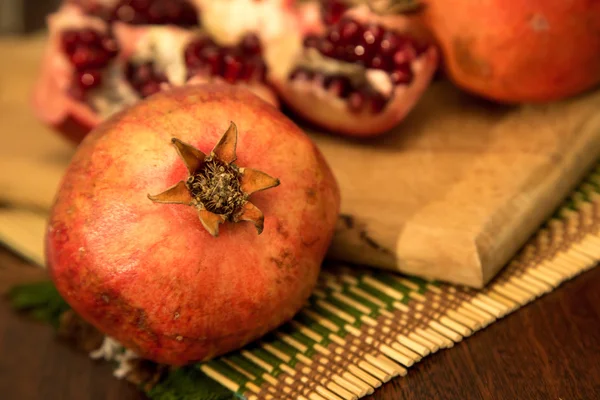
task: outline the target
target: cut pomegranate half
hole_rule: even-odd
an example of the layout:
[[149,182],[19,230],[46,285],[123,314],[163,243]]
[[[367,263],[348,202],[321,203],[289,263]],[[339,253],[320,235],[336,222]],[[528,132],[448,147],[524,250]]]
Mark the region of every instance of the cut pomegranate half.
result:
[[274,68],[270,77],[284,101],[297,113],[309,121],[330,131],[353,136],[369,136],[384,133],[397,124],[410,112],[428,86],[438,65],[438,51],[433,45],[423,42],[421,37],[415,33],[410,19],[400,14],[384,16],[375,14],[364,5],[347,10],[338,22],[321,30],[318,34],[311,33],[305,36],[296,56],[290,63]]
[[272,88],[265,83],[266,64],[263,58],[263,40],[252,32],[243,32],[236,42],[224,44],[216,41],[210,33],[200,28],[193,30],[173,26],[147,25],[140,26],[116,22],[109,24],[105,20],[86,14],[78,5],[66,4],[48,18],[49,36],[38,80],[33,93],[33,107],[38,118],[56,129],[75,143],[79,143],[87,133],[101,121],[114,113],[155,93],[173,86],[211,82],[219,82],[244,86],[277,108],[278,100]]
[[[126,51],[121,44],[129,41],[119,39],[116,31],[100,19],[84,15],[78,7],[67,5],[48,17],[49,39],[44,54],[40,72],[32,98],[35,115],[45,123],[55,128],[71,140],[79,142],[87,132],[104,118],[120,108],[122,104],[130,104],[137,100],[131,91],[124,85],[120,84],[119,54]],[[114,106],[118,101],[119,107]]]

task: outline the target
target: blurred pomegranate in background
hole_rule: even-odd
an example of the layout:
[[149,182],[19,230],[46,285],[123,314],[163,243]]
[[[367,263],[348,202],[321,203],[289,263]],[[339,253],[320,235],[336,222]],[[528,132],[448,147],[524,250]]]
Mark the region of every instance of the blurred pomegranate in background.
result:
[[475,1],[469,0],[423,0],[423,11],[418,17],[434,35],[442,51],[445,72],[456,85],[472,93],[494,100],[510,103],[543,102],[561,99],[578,94],[595,86],[600,82],[600,1],[586,0],[534,0],[509,2],[498,0]]

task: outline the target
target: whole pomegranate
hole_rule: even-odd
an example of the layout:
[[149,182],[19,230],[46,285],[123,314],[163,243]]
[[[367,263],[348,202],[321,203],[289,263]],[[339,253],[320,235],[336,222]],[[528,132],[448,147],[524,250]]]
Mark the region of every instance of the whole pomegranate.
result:
[[45,244],[48,270],[58,290],[75,311],[103,332],[144,358],[176,366],[211,358],[245,345],[291,318],[309,298],[334,231],[340,201],[338,186],[326,162],[310,139],[284,115],[247,89],[230,85],[202,84],[174,88],[154,95],[108,118],[93,130],[79,146],[62,180],[50,215]]
[[77,144],[98,123],[112,114],[153,94],[171,87],[192,84],[218,82],[246,87],[273,105],[278,106],[278,98],[266,81],[267,69],[264,54],[265,44],[284,29],[291,29],[297,22],[290,5],[280,0],[264,0],[260,2],[245,0],[208,1],[128,0],[70,0],[48,17],[49,37],[33,97],[33,106],[37,116],[45,123],[54,127]]
[[509,2],[498,0],[475,1],[469,0],[424,0],[424,12],[420,18],[435,36],[443,53],[444,67],[449,78],[462,88],[475,94],[501,102],[513,103],[553,101],[578,94],[600,83],[600,2],[587,0],[560,1],[534,0]]
[[[300,116],[316,125],[335,133],[353,136],[371,136],[381,134],[398,124],[413,109],[428,86],[437,68],[438,62],[437,50],[428,40],[428,35],[403,12],[392,8],[376,8],[365,5],[349,6],[344,2],[327,0],[324,4],[316,3],[317,12],[311,12],[307,6],[302,10],[301,19],[304,30],[295,40],[291,31],[288,39],[270,47],[267,54],[270,79],[285,103]],[[320,12],[321,19],[313,17]]]

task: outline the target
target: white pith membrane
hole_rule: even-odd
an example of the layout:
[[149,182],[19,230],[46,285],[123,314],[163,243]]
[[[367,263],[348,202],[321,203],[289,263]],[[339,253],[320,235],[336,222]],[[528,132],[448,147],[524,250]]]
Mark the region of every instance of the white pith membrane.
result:
[[[285,58],[271,55],[270,60],[278,58],[278,62],[272,61],[270,78],[283,98],[297,113],[319,126],[335,131],[352,135],[365,136],[385,132],[401,121],[414,106],[428,85],[437,67],[438,54],[434,47],[430,47],[409,63],[414,78],[407,84],[393,84],[388,72],[324,56],[314,48],[303,48],[301,35],[294,37],[290,36],[286,43],[280,43],[279,52],[287,51]],[[348,110],[348,98],[342,98],[337,95],[338,88],[333,84],[328,90],[323,85],[325,75],[346,77],[352,82],[355,89],[362,84],[373,92],[381,95],[388,99],[383,109],[378,112],[373,112],[369,103],[364,104],[360,112]],[[346,12],[343,17],[349,17],[362,25],[375,24],[391,32],[410,35],[409,19],[401,15],[374,15],[367,6],[358,6]],[[296,74],[292,80],[289,75],[299,67],[319,73],[311,74]],[[324,34],[324,29],[318,35]]]
[[86,101],[98,115],[101,119],[105,119],[129,105],[133,105],[140,100],[139,95],[135,92],[131,86],[126,83],[123,71],[122,64],[114,62],[109,65],[103,72],[103,80],[101,85],[97,88],[89,90],[86,95]]
[[169,85],[178,86],[184,85],[187,80],[187,68],[185,64],[184,55],[185,48],[196,36],[200,34],[200,30],[188,30],[172,27],[157,27],[149,27],[147,33],[141,38],[135,51],[128,61],[134,64],[141,64],[145,62],[152,62],[155,70],[165,75]]
[[225,46],[236,45],[248,31],[257,33],[263,44],[279,36],[291,27],[289,23],[293,23],[293,17],[288,6],[289,0],[194,0],[193,2],[202,12],[200,17],[202,26],[212,37],[215,42]]
[[133,369],[133,366],[129,362],[133,360],[139,359],[139,356],[131,350],[127,349],[114,339],[108,336],[104,336],[103,341],[99,348],[89,353],[89,358],[96,360],[102,359],[106,361],[113,361],[117,363],[117,367],[114,369],[113,374],[116,378],[121,379],[125,378]]

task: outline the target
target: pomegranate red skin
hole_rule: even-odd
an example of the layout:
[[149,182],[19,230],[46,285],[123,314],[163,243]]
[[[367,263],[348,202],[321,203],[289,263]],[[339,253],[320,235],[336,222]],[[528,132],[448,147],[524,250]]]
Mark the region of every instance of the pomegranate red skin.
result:
[[465,0],[450,1],[444,0],[426,0],[421,19],[433,33],[443,53],[445,72],[453,82],[462,88],[473,93],[496,101],[509,103],[542,102],[557,100],[581,93],[600,83],[600,2],[587,0],[561,1],[534,0],[508,3],[500,0],[473,1]]
[[[305,302],[314,287],[321,264],[331,240],[339,211],[340,194],[336,181],[318,149],[300,129],[275,108],[244,89],[223,85],[203,85],[177,88],[157,94],[109,118],[90,133],[79,146],[65,174],[50,215],[45,244],[49,273],[62,296],[83,318],[142,357],[161,363],[176,365],[207,359],[241,347],[291,318]],[[235,121],[239,131],[236,164],[260,170],[280,179],[280,186],[252,194],[250,200],[265,214],[264,231],[258,236],[253,223],[221,224],[218,237],[213,237],[203,228],[193,206],[152,203],[146,194],[156,194],[187,177],[187,170],[170,143],[174,136],[208,154],[231,122]]]

